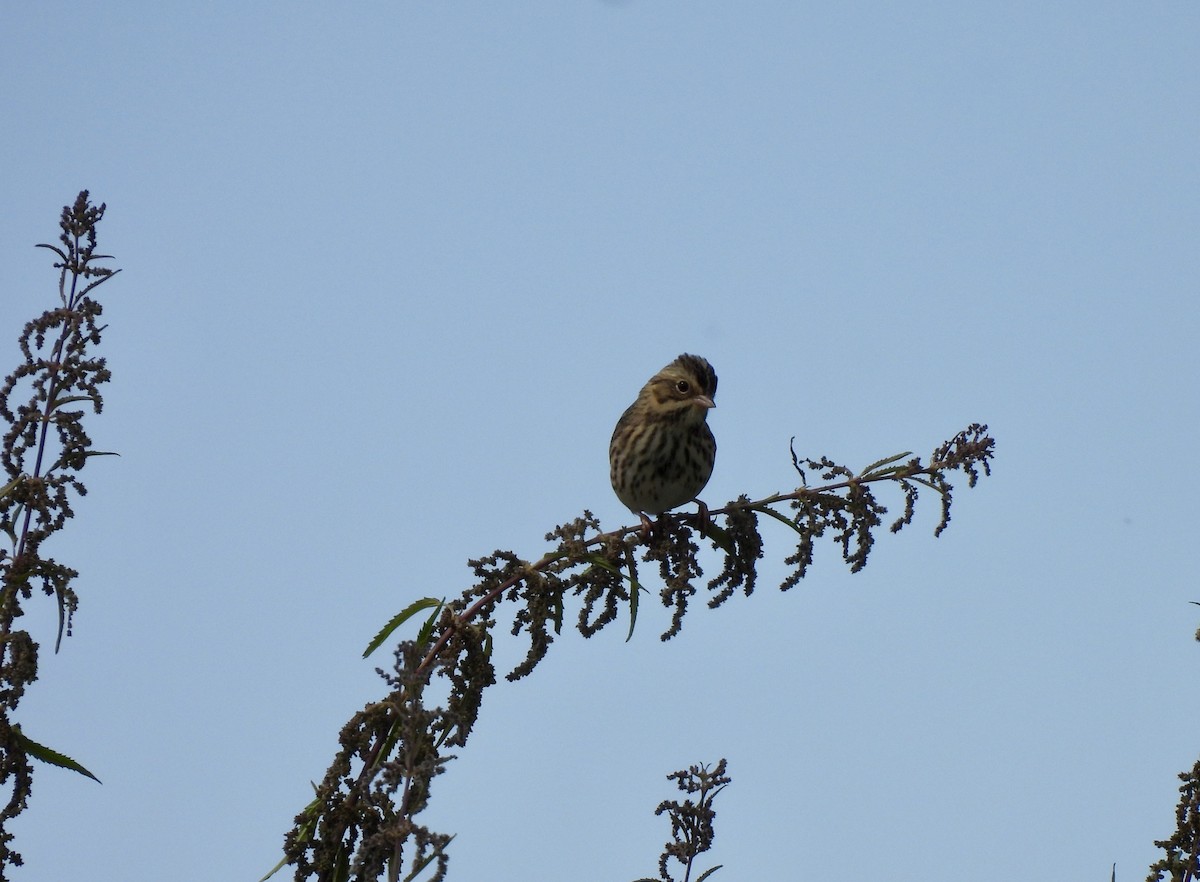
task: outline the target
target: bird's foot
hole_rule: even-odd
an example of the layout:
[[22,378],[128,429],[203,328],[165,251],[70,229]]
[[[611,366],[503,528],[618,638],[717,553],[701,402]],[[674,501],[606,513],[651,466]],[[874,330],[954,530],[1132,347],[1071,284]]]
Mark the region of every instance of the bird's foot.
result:
[[641,523],[641,529],[642,539],[644,543],[649,544],[654,530],[654,525],[644,512],[638,512]]
[[702,538],[707,538],[707,534],[711,521],[708,508],[705,503],[697,498],[694,500],[698,506],[698,510],[696,518],[698,532]]

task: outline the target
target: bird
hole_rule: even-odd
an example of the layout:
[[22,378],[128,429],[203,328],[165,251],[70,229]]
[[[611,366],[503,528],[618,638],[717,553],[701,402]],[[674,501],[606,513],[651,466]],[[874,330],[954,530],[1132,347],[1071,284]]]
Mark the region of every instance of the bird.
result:
[[700,507],[700,523],[703,532],[708,510],[697,497],[709,481],[715,462],[716,440],[707,423],[708,412],[715,406],[717,375],[707,360],[699,356],[684,353],[651,377],[617,422],[610,443],[610,479],[618,499],[641,519],[644,536],[648,537],[651,530],[649,515],[656,516],[694,500]]

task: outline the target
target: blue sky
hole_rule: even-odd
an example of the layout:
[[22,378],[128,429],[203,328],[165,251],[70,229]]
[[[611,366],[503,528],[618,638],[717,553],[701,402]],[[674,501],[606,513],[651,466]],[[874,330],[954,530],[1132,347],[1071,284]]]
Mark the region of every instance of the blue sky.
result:
[[[667,824],[652,815],[673,769],[726,756],[734,784],[718,799],[716,879],[830,879],[862,865],[899,880],[1109,879],[1141,879],[1172,826],[1178,774],[1200,754],[1194,558],[1200,257],[1200,9],[1193,3],[522,2],[518,3],[12,5],[0,14],[0,195],[0,327],[15,365],[17,332],[54,294],[47,252],[60,207],[84,187],[109,206],[100,243],[125,272],[102,290],[113,379],[92,437],[123,456],[89,465],[87,498],[51,553],[82,571],[76,633],[52,656],[54,610],[34,605],[24,621],[44,645],[40,676],[19,709],[25,731],[86,763],[105,783],[39,768],[31,808],[15,829],[27,879],[255,880],[278,860],[282,836],[332,756],[340,724],[384,687],[359,652],[385,620],[420,595],[454,595],[470,584],[466,559],[503,547],[535,559],[548,529],[590,507],[609,528],[631,521],[608,487],[606,449],[613,423],[649,375],[684,350],[706,355],[721,377],[712,423],[720,448],[708,503],[790,487],[789,445],[857,467],[909,448],[923,454],[972,421],[988,422],[998,442],[995,476],[958,493],[951,529],[935,541],[932,499],[910,531],[879,540],[865,573],[849,576],[828,544],[805,582],[780,594],[790,536],[769,526],[759,592],[712,612],[697,608],[675,642],[658,642],[668,614],[644,605],[637,634],[564,635],[532,678],[489,691],[475,736],[436,787],[429,823],[456,833],[450,878],[618,880],[653,874]],[[520,646],[498,640],[498,661],[519,659]]]

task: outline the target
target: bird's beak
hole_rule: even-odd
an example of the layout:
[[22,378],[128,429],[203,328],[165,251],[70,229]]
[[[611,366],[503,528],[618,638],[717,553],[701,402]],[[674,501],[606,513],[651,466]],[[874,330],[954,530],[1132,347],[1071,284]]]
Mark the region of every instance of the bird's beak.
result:
[[702,407],[712,409],[710,408],[715,408],[715,403],[711,397],[702,395],[693,399],[694,403]]

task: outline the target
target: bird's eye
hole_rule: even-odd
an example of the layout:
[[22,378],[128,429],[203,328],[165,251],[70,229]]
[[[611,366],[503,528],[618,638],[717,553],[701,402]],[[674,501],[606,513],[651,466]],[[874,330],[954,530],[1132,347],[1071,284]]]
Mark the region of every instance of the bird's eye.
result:
[[691,388],[689,382],[686,380],[679,380],[676,384],[676,388],[679,393],[685,395],[689,393]]

